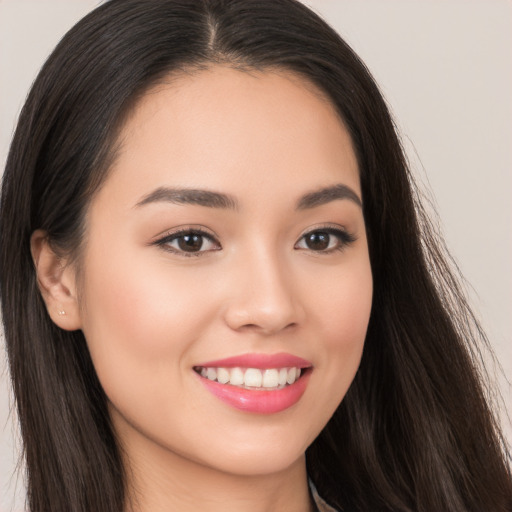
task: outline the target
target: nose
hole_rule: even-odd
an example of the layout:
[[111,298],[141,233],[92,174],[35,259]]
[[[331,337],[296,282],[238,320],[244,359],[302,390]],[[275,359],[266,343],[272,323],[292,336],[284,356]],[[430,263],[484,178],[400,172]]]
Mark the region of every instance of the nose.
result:
[[231,329],[239,331],[244,330],[251,330],[266,335],[270,335],[300,324],[304,316],[304,311],[300,298],[295,289],[294,280],[291,270],[275,255],[261,253],[254,255],[241,266],[236,265],[239,271],[231,273],[230,287],[234,292],[230,293],[225,312],[225,321]]

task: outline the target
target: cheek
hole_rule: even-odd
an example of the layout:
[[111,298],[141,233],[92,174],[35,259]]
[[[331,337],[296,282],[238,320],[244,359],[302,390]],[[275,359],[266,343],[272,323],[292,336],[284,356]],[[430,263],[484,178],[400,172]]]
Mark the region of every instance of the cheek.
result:
[[314,300],[316,311],[316,320],[323,330],[325,342],[329,349],[342,351],[351,349],[352,346],[363,346],[372,305],[373,283],[370,264],[366,254],[361,257],[354,258],[350,265],[340,266],[339,272],[321,277],[321,286],[318,282],[314,290]]
[[343,288],[337,291],[331,304],[326,304],[324,311],[324,324],[327,331],[326,336],[326,342],[331,350],[346,356],[353,351],[357,354],[361,354],[364,343],[371,309],[372,299],[372,290],[371,281],[364,283],[358,281],[357,286]]
[[125,383],[136,376],[146,377],[149,384],[153,378],[160,370],[167,380],[172,370],[176,374],[190,343],[197,337],[213,313],[204,293],[200,278],[191,282],[184,273],[172,269],[160,261],[154,262],[138,256],[133,250],[128,259],[120,254],[112,254],[105,258],[89,257],[83,297],[84,313],[83,329],[96,370],[105,390],[117,383]]
[[327,381],[323,383],[332,391],[325,396],[333,412],[343,398],[356,374],[361,359],[372,305],[372,298],[373,288],[371,270],[369,262],[366,258],[362,258],[357,264],[351,265],[341,270],[338,278],[325,283],[324,292],[317,288],[316,313],[315,319],[321,338],[318,343],[321,348],[321,362]]

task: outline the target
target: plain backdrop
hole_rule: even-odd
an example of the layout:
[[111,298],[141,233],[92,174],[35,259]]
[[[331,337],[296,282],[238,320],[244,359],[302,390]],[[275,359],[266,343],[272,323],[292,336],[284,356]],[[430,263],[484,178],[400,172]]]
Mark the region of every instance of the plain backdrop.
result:
[[[339,31],[365,62],[379,83],[397,122],[413,169],[424,191],[433,197],[448,247],[467,280],[470,299],[488,334],[498,359],[509,378],[512,374],[512,267],[512,208],[510,202],[512,185],[512,2],[508,0],[304,0]],[[3,167],[18,113],[33,79],[47,56],[64,33],[80,18],[100,2],[93,0],[0,0],[0,169]],[[23,480],[14,474],[19,451],[19,442],[15,420],[9,413],[11,399],[2,340],[0,349],[0,512],[22,511],[24,502]],[[512,395],[504,377],[498,377],[506,408],[511,409]],[[505,429],[512,440],[510,422]]]

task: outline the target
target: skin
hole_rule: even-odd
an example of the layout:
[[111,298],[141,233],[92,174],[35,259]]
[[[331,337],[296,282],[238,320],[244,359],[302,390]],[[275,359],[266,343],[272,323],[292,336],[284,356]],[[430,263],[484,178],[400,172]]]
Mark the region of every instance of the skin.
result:
[[[108,397],[113,424],[123,447],[129,483],[131,510],[288,511],[310,511],[304,452],[328,421],[352,382],[360,361],[371,308],[372,280],[362,208],[355,199],[337,198],[311,208],[297,209],[297,201],[306,194],[330,186],[343,184],[361,198],[358,168],[350,137],[332,105],[310,84],[287,72],[244,72],[220,66],[171,78],[148,92],[135,108],[120,134],[121,151],[106,181],[91,203],[86,217],[87,235],[82,261],[82,282],[78,283],[73,266],[64,264],[50,249],[42,232],[33,234],[32,247],[41,289],[53,320],[64,329],[83,329],[98,376]],[[305,393],[296,405],[274,415],[242,412],[220,401],[204,388],[192,367],[203,362],[249,353],[272,354],[286,352],[311,361],[313,368]],[[158,200],[140,204],[160,187],[202,189],[228,194],[237,202],[237,208],[216,208]],[[174,239],[166,245],[154,243],[178,228],[203,228],[213,240],[205,239],[199,256],[185,256]],[[309,248],[303,234],[327,227],[346,231],[356,239],[349,244],[330,234],[328,251]]]

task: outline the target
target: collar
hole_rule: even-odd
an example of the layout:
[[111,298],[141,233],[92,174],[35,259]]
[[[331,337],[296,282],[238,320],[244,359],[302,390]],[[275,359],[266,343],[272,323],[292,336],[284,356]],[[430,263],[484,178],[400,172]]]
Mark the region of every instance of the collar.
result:
[[316,507],[316,512],[337,512],[337,510],[332,507],[319,495],[317,490],[315,486],[311,480],[309,480],[309,485],[312,498]]

